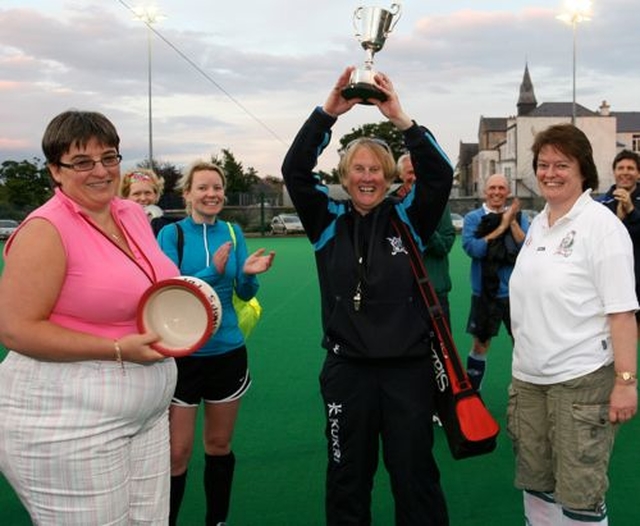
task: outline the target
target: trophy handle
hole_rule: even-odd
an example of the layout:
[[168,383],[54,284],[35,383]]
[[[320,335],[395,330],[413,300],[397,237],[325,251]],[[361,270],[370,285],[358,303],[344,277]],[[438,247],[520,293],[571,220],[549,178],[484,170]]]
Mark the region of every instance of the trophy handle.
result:
[[358,41],[361,41],[362,34],[361,33],[356,20],[360,20],[362,18],[361,13],[362,12],[364,8],[361,6],[357,8],[354,12],[352,21],[355,33],[355,36]]
[[390,12],[392,13],[393,17],[393,21],[389,28],[387,32],[387,34],[392,32],[394,29],[401,16],[402,11],[402,7],[400,3],[393,3],[390,8]]

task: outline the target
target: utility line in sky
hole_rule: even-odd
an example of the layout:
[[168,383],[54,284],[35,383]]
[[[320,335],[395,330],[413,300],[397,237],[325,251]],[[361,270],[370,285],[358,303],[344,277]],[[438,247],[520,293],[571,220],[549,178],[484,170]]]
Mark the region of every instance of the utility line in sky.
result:
[[228,92],[225,88],[212,78],[209,74],[204,71],[191,59],[167,38],[158,31],[152,24],[138,16],[134,8],[130,6],[123,0],[116,0],[123,6],[133,14],[137,18],[146,25],[148,29],[164,42],[208,81],[217,88],[237,106],[254,120],[278,141],[285,145],[289,145],[281,137],[264,122],[247,108],[238,100]]

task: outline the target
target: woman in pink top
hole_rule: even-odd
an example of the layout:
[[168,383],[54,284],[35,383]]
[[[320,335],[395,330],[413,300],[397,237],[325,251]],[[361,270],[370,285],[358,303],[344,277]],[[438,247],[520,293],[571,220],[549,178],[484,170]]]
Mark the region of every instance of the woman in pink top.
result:
[[102,114],[69,110],[52,119],[41,141],[49,170],[56,187],[53,198],[29,215],[5,246],[5,268],[0,280],[0,340],[10,351],[0,367],[0,469],[27,508],[34,525],[164,524],[168,521],[169,466],[168,408],[176,381],[175,363],[149,347],[158,337],[152,333],[140,334],[136,327],[136,309],[142,293],[155,282],[179,274],[174,264],[160,251],[143,210],[137,203],[116,198],[120,180],[119,136],[112,123]]

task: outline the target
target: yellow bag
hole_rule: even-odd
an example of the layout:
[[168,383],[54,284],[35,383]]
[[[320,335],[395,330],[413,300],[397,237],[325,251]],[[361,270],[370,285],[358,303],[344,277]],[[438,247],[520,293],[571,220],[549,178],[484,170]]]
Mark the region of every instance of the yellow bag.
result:
[[[261,305],[256,297],[254,297],[247,301],[243,300],[239,297],[237,295],[234,290],[232,301],[237,315],[240,329],[244,336],[245,340],[249,337],[261,317],[262,309]],[[235,232],[231,223],[227,222],[227,223],[234,246],[234,251],[236,248],[236,239]]]
[[240,299],[234,292],[233,299],[233,305],[237,315],[240,329],[243,334],[245,339],[247,339],[257,324],[261,316],[262,308],[257,298],[254,297],[247,301]]

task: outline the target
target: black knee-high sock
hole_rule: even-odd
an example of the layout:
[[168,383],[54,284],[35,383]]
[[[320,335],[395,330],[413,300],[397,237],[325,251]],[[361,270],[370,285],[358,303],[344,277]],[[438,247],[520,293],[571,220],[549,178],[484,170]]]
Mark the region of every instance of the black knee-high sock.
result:
[[176,526],[179,510],[182,502],[185,489],[187,474],[187,470],[183,474],[175,476],[171,476],[170,489],[170,503],[169,526]]
[[215,526],[220,522],[224,522],[227,517],[229,508],[233,475],[235,464],[235,457],[232,451],[228,454],[223,456],[216,456],[205,454],[205,461],[204,482],[207,510],[205,525],[209,526]]

